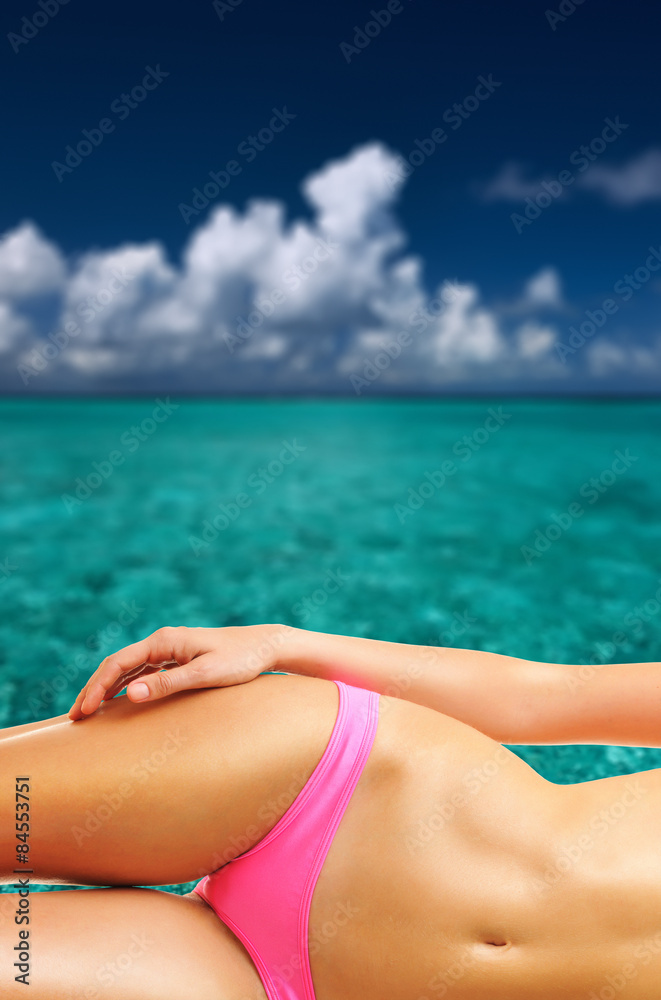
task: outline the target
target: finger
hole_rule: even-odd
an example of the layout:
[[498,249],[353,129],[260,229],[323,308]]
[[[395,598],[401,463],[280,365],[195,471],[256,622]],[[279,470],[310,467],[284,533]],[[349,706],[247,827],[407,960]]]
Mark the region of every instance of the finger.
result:
[[155,666],[143,664],[124,674],[118,680],[106,693],[103,699],[104,702],[111,700],[125,687],[134,680],[143,675],[146,675],[167,667],[167,665],[159,666]]
[[77,719],[93,713],[98,708],[106,694],[117,682],[124,673],[145,664],[160,667],[169,662],[186,663],[199,653],[195,636],[196,630],[179,627],[166,627],[156,631],[144,639],[125,647],[103,660],[80,693],[69,713],[70,718]]
[[68,713],[69,718],[74,721],[79,718],[80,708],[85,692],[81,691],[76,698]]
[[184,665],[175,665],[130,682],[127,688],[127,695],[131,701],[137,702],[152,701],[166,697],[179,691],[217,686],[219,682],[217,676],[217,659],[213,653],[207,653]]
[[114,686],[120,677],[125,673],[139,665],[150,657],[150,636],[146,639],[123,648],[110,656],[104,659],[88,680],[75,700],[69,712],[69,717],[73,719],[82,718],[84,714],[92,714],[100,704],[107,691]]
[[103,702],[111,700],[133,680],[142,675],[160,670],[168,664],[151,665],[147,664],[142,664],[130,670],[122,673],[113,685],[107,691],[100,687],[92,688],[93,678],[88,682],[77,697],[68,714],[73,721],[86,717],[94,713]]

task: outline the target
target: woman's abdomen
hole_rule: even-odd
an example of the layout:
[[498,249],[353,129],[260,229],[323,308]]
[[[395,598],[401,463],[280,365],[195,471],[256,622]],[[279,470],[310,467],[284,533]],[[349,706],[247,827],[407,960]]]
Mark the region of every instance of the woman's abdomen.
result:
[[[621,964],[652,928],[650,903],[621,909],[635,890],[625,877],[628,853],[605,847],[584,860],[571,851],[591,805],[576,788],[549,783],[509,750],[463,723],[418,706],[381,697],[381,715],[373,751],[329,853],[313,899],[310,924],[311,964],[319,1000],[348,1000],[369,995],[435,1000],[452,988],[452,996],[481,1000],[554,998],[568,990],[589,992],[608,973],[609,961]],[[655,888],[657,925],[661,897]],[[596,877],[608,857],[610,868]],[[634,863],[637,880],[643,870]]]

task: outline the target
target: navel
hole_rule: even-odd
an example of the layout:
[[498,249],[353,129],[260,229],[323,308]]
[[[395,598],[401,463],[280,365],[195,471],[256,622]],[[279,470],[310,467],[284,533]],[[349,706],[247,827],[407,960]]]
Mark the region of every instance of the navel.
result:
[[503,936],[499,935],[489,935],[486,939],[481,942],[485,947],[492,951],[508,951],[512,946],[512,942]]

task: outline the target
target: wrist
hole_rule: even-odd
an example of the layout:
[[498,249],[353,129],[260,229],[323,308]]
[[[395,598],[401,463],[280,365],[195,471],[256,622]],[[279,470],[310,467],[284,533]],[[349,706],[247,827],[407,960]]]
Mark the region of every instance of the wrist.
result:
[[275,637],[275,666],[287,672],[305,675],[311,675],[315,668],[314,655],[314,644],[313,637],[322,638],[319,634],[289,625],[278,625]]

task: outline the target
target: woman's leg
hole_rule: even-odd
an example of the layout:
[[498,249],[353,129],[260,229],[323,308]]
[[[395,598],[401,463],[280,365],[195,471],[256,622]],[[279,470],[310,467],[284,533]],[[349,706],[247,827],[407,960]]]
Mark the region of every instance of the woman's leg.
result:
[[26,947],[13,918],[19,895],[0,894],[0,994],[4,1000],[18,1000],[28,995],[32,1000],[265,1000],[266,996],[257,973],[242,945],[202,901],[151,889],[113,888],[68,892],[37,893],[30,897],[28,948],[21,953],[15,946]]
[[[15,869],[32,869],[32,881],[100,885],[158,885],[193,881],[253,846],[274,826],[306,782],[326,748],[337,713],[339,692],[332,682],[303,677],[266,675],[238,686],[178,694],[154,703],[136,705],[121,697],[104,705],[95,716],[73,724],[65,717],[0,732],[0,882],[15,883]],[[23,849],[16,818],[25,816],[25,795],[29,795],[30,840],[27,866],[17,860]],[[27,784],[30,791],[16,791]]]

